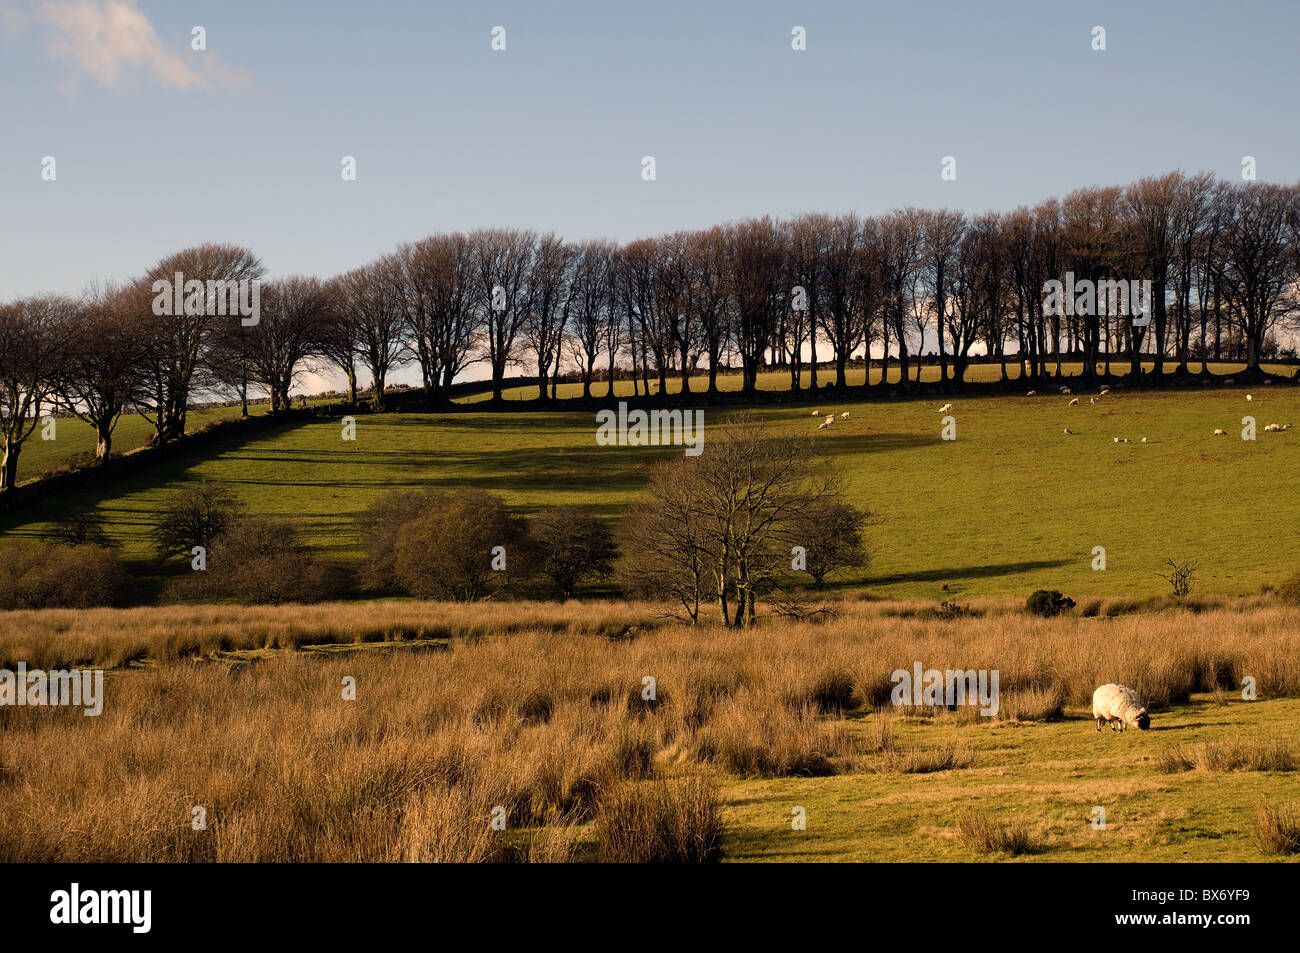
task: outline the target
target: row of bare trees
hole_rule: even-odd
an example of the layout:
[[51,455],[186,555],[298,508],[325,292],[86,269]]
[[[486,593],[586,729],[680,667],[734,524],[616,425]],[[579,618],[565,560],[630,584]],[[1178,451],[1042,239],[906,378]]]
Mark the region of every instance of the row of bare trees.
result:
[[[638,391],[666,390],[670,378],[715,394],[719,370],[740,367],[744,394],[753,396],[763,368],[786,368],[792,388],[847,385],[847,366],[866,355],[880,362],[884,382],[894,361],[904,389],[919,381],[923,360],[937,363],[941,380],[961,383],[974,356],[985,356],[1031,380],[1060,373],[1063,360],[1082,362],[1085,377],[1111,372],[1116,361],[1138,376],[1145,355],[1157,376],[1209,359],[1245,360],[1251,372],[1286,348],[1284,332],[1294,327],[1300,269],[1300,187],[1226,182],[1177,172],[1120,187],[1086,188],[1036,206],[980,215],[906,208],[878,216],[806,214],[784,222],[767,217],[629,242],[567,243],[555,235],[505,229],[433,235],[332,280],[298,275],[264,283],[258,321],[215,315],[211,283],[262,280],[266,268],[248,248],[209,244],[183,250],[122,285],[92,288],[79,299],[46,295],[0,304],[0,489],[13,486],[20,446],[50,408],[79,415],[97,430],[99,459],[107,459],[120,415],[139,412],[152,422],[159,445],[184,434],[187,411],[198,399],[233,393],[247,406],[250,392],[269,396],[272,413],[288,407],[291,390],[305,371],[336,367],[346,379],[353,404],[363,379],[380,406],[393,373],[412,365],[434,404],[476,362],[486,365],[497,400],[512,368],[526,367],[544,401],[563,375],[580,380],[587,396],[596,380],[630,373]],[[1144,327],[1117,313],[1054,313],[1045,304],[1044,285],[1071,272],[1077,281],[1151,281],[1151,321]],[[180,275],[207,288],[182,314],[158,313],[154,283]]]

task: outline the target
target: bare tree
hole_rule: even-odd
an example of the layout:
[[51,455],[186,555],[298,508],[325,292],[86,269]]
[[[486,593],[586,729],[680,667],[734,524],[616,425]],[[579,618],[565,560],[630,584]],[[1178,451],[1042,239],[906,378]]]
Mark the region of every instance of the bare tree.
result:
[[4,450],[0,464],[0,492],[10,492],[17,484],[17,464],[23,444],[39,424],[43,408],[51,399],[68,363],[75,332],[76,302],[64,296],[51,295],[34,297],[0,305],[0,449]]
[[140,285],[110,286],[91,289],[71,317],[70,347],[58,386],[60,405],[93,427],[96,434],[96,460],[101,464],[108,460],[112,447],[112,436],[118,421],[130,405],[137,388],[139,366],[145,355],[147,343],[134,320],[140,306],[139,297],[146,291]]
[[400,291],[400,261],[393,257],[389,257],[345,274],[340,281],[340,298],[337,306],[349,314],[355,323],[358,360],[371,376],[372,404],[377,410],[383,406],[388,373],[400,366],[405,348],[403,337],[403,312]]
[[491,370],[494,402],[502,399],[503,382],[506,368],[515,361],[515,341],[532,309],[531,290],[528,281],[537,244],[536,233],[520,230],[486,230],[473,233],[475,301],[480,323],[487,331],[487,355]]
[[320,342],[327,334],[333,305],[330,288],[316,277],[298,277],[279,279],[263,287],[260,322],[248,329],[249,378],[269,393],[272,414],[289,409],[291,388],[305,363],[320,353]]

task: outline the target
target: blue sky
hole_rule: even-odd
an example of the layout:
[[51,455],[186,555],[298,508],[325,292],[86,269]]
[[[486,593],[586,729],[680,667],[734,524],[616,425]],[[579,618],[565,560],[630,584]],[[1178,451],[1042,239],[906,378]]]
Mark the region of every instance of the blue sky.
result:
[[[503,225],[553,229],[570,238],[629,238],[764,213],[786,215],[806,210],[880,212],[902,204],[1005,209],[1088,184],[1120,183],[1179,167],[1239,177],[1242,155],[1255,155],[1261,181],[1300,180],[1295,52],[1300,7],[1292,3],[678,3],[289,2],[285,0],[134,2],[130,0],[0,0],[0,299],[41,291],[77,292],[91,279],[126,278],[186,244],[220,240],[250,245],[274,274],[334,274],[431,232]],[[357,181],[340,179],[342,156],[357,157]],[[655,156],[657,181],[641,180],[641,156]],[[189,49],[193,26],[206,29],[207,52]],[[939,177],[944,155],[957,158],[956,182]],[[491,51],[491,29],[506,27],[506,52]],[[807,51],[791,50],[791,27],[807,30]],[[1092,51],[1090,30],[1105,26],[1107,51]],[[41,160],[57,161],[56,181],[41,181]]]

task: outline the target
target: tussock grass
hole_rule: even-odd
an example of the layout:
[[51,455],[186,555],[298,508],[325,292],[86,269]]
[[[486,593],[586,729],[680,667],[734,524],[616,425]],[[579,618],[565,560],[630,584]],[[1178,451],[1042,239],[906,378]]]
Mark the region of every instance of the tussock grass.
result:
[[721,854],[722,830],[717,789],[713,782],[699,775],[668,781],[648,781],[621,785],[604,798],[596,823],[601,859],[607,862],[666,863],[704,863],[718,860]]
[[1037,852],[1042,848],[1022,821],[995,819],[984,813],[968,809],[957,816],[957,829],[958,838],[970,848],[981,854],[1002,854],[1019,855]]
[[[837,618],[817,624],[772,620],[748,632],[656,624],[661,608],[647,604],[463,606],[396,602],[371,605],[21,613],[0,616],[0,656],[47,668],[53,659],[145,660],[107,675],[104,715],[89,719],[70,709],[1,707],[0,860],[169,861],[529,860],[585,858],[611,798],[666,791],[704,769],[725,778],[784,779],[865,771],[907,774],[961,770],[976,764],[974,728],[942,711],[925,724],[879,698],[896,668],[997,668],[1007,716],[1033,722],[1055,716],[1062,702],[1085,707],[1096,684],[1123,681],[1155,701],[1184,697],[1251,673],[1265,697],[1300,694],[1300,610],[1273,606],[1190,615],[1172,611],[1144,618],[1039,620],[985,606],[984,614],[945,621],[884,614],[889,604],[843,600]],[[321,641],[397,625],[442,626],[473,634],[438,652],[383,650],[317,651]],[[304,650],[224,655],[250,643],[264,649],[269,635]],[[626,628],[632,618],[645,624],[636,638],[608,639],[605,631]],[[190,810],[206,807],[209,830],[191,831]],[[1250,756],[1266,770],[1281,770],[1279,756]],[[346,676],[357,679],[356,701],[340,697]],[[489,828],[496,806],[506,813],[506,831]],[[642,697],[647,677],[657,686],[653,702]],[[633,856],[625,845],[606,855]],[[954,735],[936,735],[948,720]]]
[[1163,772],[1177,773],[1195,770],[1218,771],[1273,771],[1288,772],[1297,770],[1297,759],[1293,750],[1283,743],[1237,741],[1212,741],[1190,746],[1176,746],[1161,753],[1158,763]]
[[1254,829],[1256,843],[1262,853],[1272,855],[1300,854],[1300,814],[1295,805],[1289,804],[1274,805],[1262,799],[1257,805]]

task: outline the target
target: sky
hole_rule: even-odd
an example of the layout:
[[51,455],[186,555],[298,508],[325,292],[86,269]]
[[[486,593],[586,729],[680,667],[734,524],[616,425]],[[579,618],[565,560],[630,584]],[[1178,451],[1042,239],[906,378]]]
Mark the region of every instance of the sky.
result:
[[[253,247],[274,277],[293,273],[336,274],[433,232],[501,226],[554,230],[570,239],[605,237],[622,240],[761,214],[784,216],[810,210],[878,213],[903,205],[1005,210],[1091,184],[1117,184],[1179,168],[1240,178],[1242,156],[1254,156],[1260,181],[1300,181],[1299,75],[1294,46],[1300,23],[1297,3],[797,2],[405,2],[0,0],[0,300],[46,291],[76,293],[92,280],[125,279],[191,243],[228,240]],[[356,179],[341,177],[343,156],[356,159]],[[941,178],[943,157],[955,158],[956,179]],[[806,30],[806,50],[792,50],[794,27]],[[655,157],[654,181],[642,178],[644,155]],[[193,29],[205,30],[206,50],[192,50]],[[497,26],[505,28],[505,51],[491,49]],[[1096,26],[1105,28],[1105,50],[1093,50]]]

